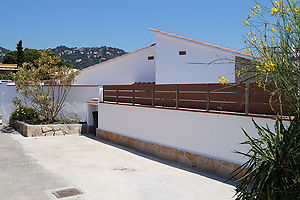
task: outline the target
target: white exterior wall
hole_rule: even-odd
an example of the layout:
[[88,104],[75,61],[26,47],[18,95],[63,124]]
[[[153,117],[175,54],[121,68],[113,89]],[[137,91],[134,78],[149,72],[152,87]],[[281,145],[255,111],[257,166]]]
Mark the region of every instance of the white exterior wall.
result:
[[[218,159],[240,164],[245,161],[243,157],[232,151],[239,150],[244,152],[248,150],[246,145],[239,144],[247,139],[242,132],[243,127],[249,135],[256,136],[256,131],[250,117],[196,112],[186,111],[180,111],[164,109],[139,107],[135,106],[117,105],[100,103],[98,112],[99,118],[98,124],[99,129],[154,143],[160,144]],[[268,124],[271,129],[274,124],[274,120],[263,118],[253,118],[257,123],[263,125]]]
[[152,46],[141,50],[122,57],[113,59],[114,60],[98,64],[91,68],[84,70],[83,69],[74,84],[100,85],[119,84],[131,84],[135,82],[155,82],[155,60],[148,60],[148,56],[155,56],[155,46]]
[[[163,84],[206,83],[214,83],[218,82],[219,77],[225,76],[231,82],[235,82],[235,72],[234,55],[227,52],[186,40],[164,35],[165,34],[156,33],[156,38],[157,42],[156,47],[156,84]],[[223,60],[209,65],[207,64],[219,59],[229,59],[227,60]],[[179,51],[186,51],[188,55],[179,55]],[[189,64],[191,63],[205,63],[203,64]]]
[[[76,119],[83,121],[87,121],[88,109],[86,102],[91,100],[93,98],[97,98],[99,94],[99,87],[72,87],[70,92],[65,101],[65,105],[61,111],[59,117],[63,118]],[[21,100],[21,96],[16,92],[15,86],[8,86],[5,84],[0,84],[0,114],[2,114],[3,119],[3,123],[8,123],[11,113],[15,108],[12,102],[14,97],[19,97]]]

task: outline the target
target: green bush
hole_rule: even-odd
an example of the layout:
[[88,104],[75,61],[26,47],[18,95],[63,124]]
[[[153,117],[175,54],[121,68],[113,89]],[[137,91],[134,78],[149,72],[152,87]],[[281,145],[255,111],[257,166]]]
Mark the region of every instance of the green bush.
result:
[[246,171],[245,175],[239,180],[239,184],[237,187],[237,199],[242,200],[296,200],[300,199],[300,121],[300,117],[296,116],[286,128],[280,119],[277,125],[276,131],[274,134],[269,128],[262,127],[254,122],[255,125],[258,132],[259,137],[257,138],[250,137],[244,130],[244,132],[248,139],[244,144],[249,145],[250,149],[247,153],[238,152],[248,158],[248,161],[241,166],[236,172],[236,174],[240,174],[241,170]]
[[10,72],[3,72],[5,73],[0,73],[0,80],[12,80],[13,76],[14,75]]
[[66,119],[62,119],[53,123],[54,124],[79,124],[80,123],[79,120],[74,120]]
[[11,115],[11,119],[21,121],[28,123],[33,124],[37,123],[39,120],[39,116],[37,110],[31,107],[21,106],[20,106],[13,111]]

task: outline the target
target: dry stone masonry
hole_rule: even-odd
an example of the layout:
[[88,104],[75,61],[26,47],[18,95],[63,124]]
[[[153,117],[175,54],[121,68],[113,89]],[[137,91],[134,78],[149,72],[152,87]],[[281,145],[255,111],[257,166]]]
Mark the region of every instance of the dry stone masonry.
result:
[[53,124],[47,125],[30,125],[23,122],[18,121],[14,120],[11,120],[10,123],[15,129],[23,135],[27,137],[46,136],[56,136],[74,134],[79,134],[79,135],[83,132],[82,124],[59,124],[51,125]]

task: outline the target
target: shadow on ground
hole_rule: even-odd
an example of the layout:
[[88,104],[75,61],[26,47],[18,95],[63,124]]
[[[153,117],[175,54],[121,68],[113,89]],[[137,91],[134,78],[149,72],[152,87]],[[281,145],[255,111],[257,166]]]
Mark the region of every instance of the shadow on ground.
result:
[[202,170],[189,167],[164,159],[156,157],[152,155],[142,152],[130,148],[119,144],[113,143],[95,136],[96,135],[88,134],[82,134],[82,136],[92,139],[111,146],[115,147],[134,154],[160,163],[166,165],[171,166],[175,168],[187,171],[196,174],[212,179],[218,181],[234,186],[238,185],[237,184],[236,181],[228,179],[228,178],[218,176]]

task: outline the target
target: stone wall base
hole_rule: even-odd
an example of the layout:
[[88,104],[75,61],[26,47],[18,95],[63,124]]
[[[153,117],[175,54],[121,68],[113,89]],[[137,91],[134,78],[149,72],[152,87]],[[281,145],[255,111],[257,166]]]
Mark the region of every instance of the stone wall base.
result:
[[10,124],[13,128],[24,136],[28,137],[47,136],[70,135],[68,134],[78,134],[80,135],[84,130],[84,126],[81,124],[59,124],[39,125],[33,125],[27,124],[23,122],[15,120],[10,120]]
[[[196,168],[227,178],[233,176],[230,174],[240,166],[240,165],[225,161],[197,154],[158,144],[147,142],[129,137],[113,133],[98,129],[96,129],[96,136],[109,141],[129,147],[133,149],[153,155],[157,157],[175,162],[189,167]],[[238,175],[235,179],[240,178]]]

